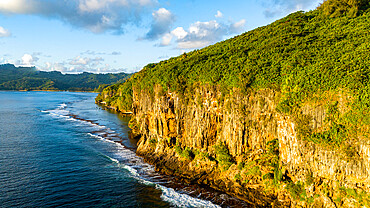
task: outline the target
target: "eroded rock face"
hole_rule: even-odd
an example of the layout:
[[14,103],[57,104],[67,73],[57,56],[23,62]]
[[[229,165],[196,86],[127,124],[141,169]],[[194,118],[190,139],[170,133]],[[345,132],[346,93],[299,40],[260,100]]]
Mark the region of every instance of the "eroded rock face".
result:
[[[364,191],[369,192],[369,174],[370,146],[364,139],[355,144],[355,149],[358,154],[355,160],[348,160],[339,150],[335,150],[301,139],[297,136],[296,123],[288,116],[284,116],[276,111],[276,107],[279,93],[269,89],[260,90],[256,92],[241,93],[236,89],[228,96],[222,97],[220,92],[216,88],[199,87],[195,94],[188,97],[180,96],[175,93],[164,93],[157,88],[154,98],[143,92],[134,92],[134,98],[132,122],[136,124],[135,132],[141,135],[138,147],[137,153],[156,166],[158,170],[168,174],[177,175],[197,183],[206,184],[212,187],[235,195],[249,202],[263,206],[344,207],[351,203],[356,204],[360,200],[355,196],[349,199],[347,194],[342,194],[348,190],[354,190],[356,194]],[[310,116],[310,125],[312,129],[320,129],[323,125],[326,114],[324,106],[305,106],[302,110],[303,114]],[[276,141],[278,145],[278,152],[273,153],[271,146]],[[221,146],[226,148],[226,157],[218,150]],[[272,162],[277,158],[278,163]]]

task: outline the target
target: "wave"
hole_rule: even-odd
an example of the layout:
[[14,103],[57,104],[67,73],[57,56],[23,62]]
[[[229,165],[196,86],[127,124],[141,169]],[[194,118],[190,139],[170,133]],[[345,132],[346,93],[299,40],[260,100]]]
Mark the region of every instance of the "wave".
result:
[[[153,182],[149,180],[144,178],[139,172],[148,171],[154,171],[154,167],[151,165],[143,162],[142,159],[134,155],[136,160],[136,166],[131,166],[120,162],[117,159],[107,156],[113,162],[118,164],[119,167],[128,171],[129,172],[129,176],[135,179],[140,183],[150,186],[154,187],[162,192],[161,199],[177,207],[186,207],[190,208],[195,207],[200,208],[204,207],[211,208],[217,208],[221,207],[212,203],[212,202],[192,197],[186,194],[180,193],[173,189],[159,184],[160,183]],[[133,151],[128,150],[123,154],[116,154],[116,156],[122,156],[126,158],[128,157],[132,157]],[[132,160],[129,162],[133,162]]]
[[118,143],[111,140],[105,138],[101,136],[90,133],[87,133],[87,135],[88,135],[95,138],[99,139],[103,141],[115,144],[116,144]]
[[176,206],[181,207],[201,207],[213,208],[218,208],[221,206],[216,205],[209,201],[204,200],[192,197],[186,194],[181,194],[175,191],[174,189],[165,187],[157,184],[156,187],[158,186],[160,190],[161,188],[162,193],[161,197],[163,200],[168,202]]
[[55,118],[59,118],[63,119],[67,121],[72,121],[80,124],[81,125],[86,125],[90,127],[93,127],[100,130],[105,129],[110,132],[115,132],[109,129],[106,129],[106,126],[100,125],[90,120],[85,119],[81,118],[76,115],[72,114],[68,109],[67,111],[67,104],[63,103],[61,105],[60,103],[56,109],[48,110],[41,110],[42,113],[46,113]]
[[61,109],[63,109],[67,107],[67,104],[63,103],[61,105],[60,103],[58,107]]
[[120,167],[128,171],[128,175],[144,185],[152,186],[162,191],[161,199],[175,206],[180,207],[221,207],[212,203],[212,202],[196,198],[183,193],[178,192],[172,188],[167,187],[160,185],[161,181],[153,182],[155,175],[160,178],[167,179],[155,172],[154,166],[144,162],[142,158],[138,157],[132,149],[125,147],[121,142],[121,138],[118,133],[107,127],[99,124],[91,120],[81,118],[67,110],[68,105],[62,102],[56,109],[48,110],[42,110],[41,112],[51,115],[52,117],[75,122],[92,128],[85,134],[94,138],[108,143],[115,144],[118,148],[113,157],[110,157],[105,154],[103,155]]
[[[180,193],[173,189],[159,184],[146,179],[141,175],[139,174],[139,170],[143,171],[143,167],[141,165],[145,166],[149,166],[154,167],[150,165],[145,163],[140,163],[142,164],[135,166],[139,169],[137,169],[132,166],[125,164],[119,162],[118,160],[111,157],[107,156],[110,160],[116,163],[118,163],[119,167],[124,169],[128,171],[131,177],[135,179],[140,183],[141,183],[145,185],[156,187],[154,188],[161,190],[162,194],[161,199],[177,207],[186,207],[190,208],[195,207],[200,208],[204,207],[211,208],[217,208],[221,207],[212,203],[212,202],[196,198],[193,197],[186,194]],[[151,168],[150,168],[146,170],[155,170]]]
[[175,206],[180,207],[186,207],[191,208],[195,207],[200,208],[218,208],[221,206],[213,204],[212,202],[196,198],[193,197],[186,194],[180,193],[176,191],[172,188],[169,188],[159,184],[143,179],[135,168],[132,167],[124,164],[120,164],[122,168],[126,170],[130,173],[132,178],[134,178],[139,182],[145,185],[153,186],[157,189],[158,189],[162,191],[161,199]]
[[103,155],[112,161],[118,164],[120,162],[118,160],[113,158],[106,155]]

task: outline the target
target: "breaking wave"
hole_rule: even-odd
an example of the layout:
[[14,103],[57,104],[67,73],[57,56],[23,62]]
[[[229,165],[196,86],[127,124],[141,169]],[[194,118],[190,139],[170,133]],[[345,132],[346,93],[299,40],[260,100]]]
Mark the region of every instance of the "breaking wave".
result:
[[116,145],[119,150],[114,152],[112,157],[105,155],[103,155],[121,168],[127,171],[129,176],[133,178],[142,184],[154,187],[162,192],[161,199],[168,202],[173,205],[179,207],[221,207],[209,201],[196,198],[184,193],[180,193],[173,189],[160,184],[165,184],[167,180],[171,180],[171,178],[156,173],[153,166],[144,162],[142,158],[138,157],[132,149],[125,147],[122,143],[122,139],[118,133],[111,129],[94,121],[82,118],[77,115],[72,114],[68,109],[68,105],[65,103],[61,103],[56,109],[40,111],[53,117],[64,121],[73,122],[78,126],[83,126],[89,130],[86,135],[99,140]]

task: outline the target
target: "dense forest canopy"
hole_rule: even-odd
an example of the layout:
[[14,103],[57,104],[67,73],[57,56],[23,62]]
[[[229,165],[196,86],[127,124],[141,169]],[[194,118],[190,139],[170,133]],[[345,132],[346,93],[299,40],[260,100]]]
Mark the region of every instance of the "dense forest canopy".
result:
[[[149,64],[129,79],[126,83],[106,88],[101,95],[96,98],[98,102],[104,102],[119,109],[131,109],[133,91],[147,93],[153,96],[155,86],[161,86],[164,91],[176,92],[191,102],[196,88],[201,85],[216,86],[225,97],[236,88],[245,93],[264,88],[272,89],[280,93],[277,109],[280,113],[291,116],[297,124],[297,130],[301,137],[319,143],[329,144],[329,146],[338,147],[351,138],[363,135],[369,136],[370,130],[370,85],[369,81],[370,71],[370,16],[368,0],[327,0],[315,10],[307,12],[295,12],[267,26],[258,28],[230,39],[202,49],[193,51],[158,63]],[[312,132],[307,126],[307,120],[301,111],[304,104],[311,102],[323,102],[330,114],[327,121],[328,125],[320,132]],[[335,95],[344,94],[350,100],[345,112],[338,113],[338,101],[331,98]]]
[[126,73],[108,74],[94,74],[85,72],[81,74],[63,74],[60,72],[55,71],[47,72],[43,71],[39,71],[34,67],[16,67],[11,64],[4,64],[0,66],[0,90],[66,90],[85,91],[102,90],[102,87],[111,84],[122,82],[127,79],[131,75]]
[[321,9],[324,13],[326,15],[333,17],[337,17],[345,15],[346,16],[351,17],[355,17],[359,15],[365,11],[370,8],[370,1],[368,0],[326,0],[320,5],[319,9]]

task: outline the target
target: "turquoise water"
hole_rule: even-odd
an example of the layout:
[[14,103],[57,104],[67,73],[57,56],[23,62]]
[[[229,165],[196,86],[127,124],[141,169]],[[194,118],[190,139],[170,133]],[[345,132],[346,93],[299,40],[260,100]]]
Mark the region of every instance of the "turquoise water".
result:
[[121,118],[116,115],[103,110],[94,104],[95,93],[49,92],[0,92],[0,207],[147,207],[218,207],[207,199],[195,197],[211,193],[204,189],[201,193],[191,194],[200,187],[183,186],[178,182],[174,182],[171,177],[158,175],[151,165],[144,163],[142,159],[135,155],[136,143],[128,139],[128,118]]

